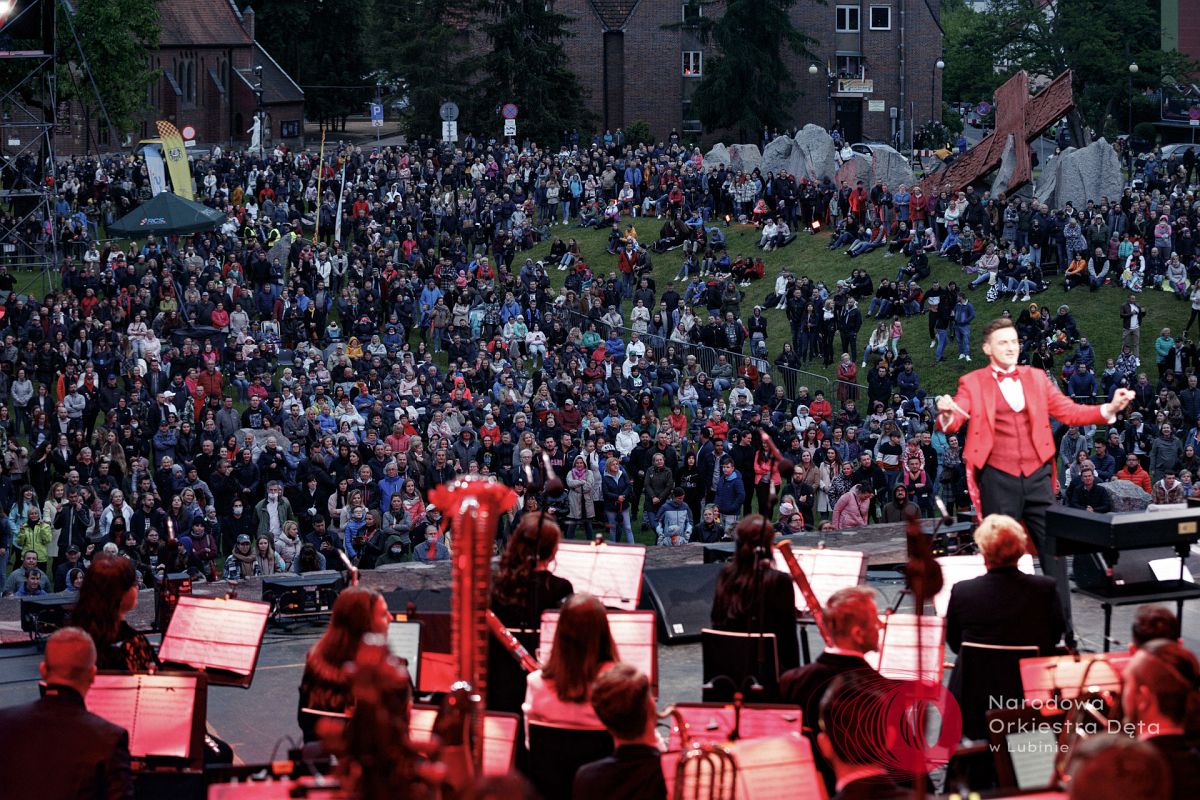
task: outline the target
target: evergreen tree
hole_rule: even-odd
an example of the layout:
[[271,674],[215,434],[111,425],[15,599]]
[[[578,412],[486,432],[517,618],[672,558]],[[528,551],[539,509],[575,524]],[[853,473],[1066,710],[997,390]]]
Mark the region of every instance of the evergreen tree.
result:
[[706,130],[737,129],[739,141],[747,141],[765,127],[787,127],[792,119],[791,110],[798,94],[784,58],[784,49],[808,59],[814,58],[808,46],[815,41],[793,26],[789,13],[797,0],[728,0],[723,15],[714,22],[702,17],[690,24],[697,29],[704,41],[715,41],[720,53],[706,60],[703,77],[692,99],[693,107]]
[[570,35],[566,28],[570,18],[555,11],[548,0],[481,0],[480,10],[488,17],[482,28],[490,44],[490,50],[472,63],[478,98],[468,117],[475,131],[499,136],[503,125],[497,109],[508,101],[517,104],[520,110],[518,133],[520,137],[548,143],[557,142],[564,132],[587,128],[593,120],[583,103],[583,89],[568,65],[562,42]]
[[439,108],[448,99],[465,106],[466,84],[460,44],[465,34],[454,24],[463,17],[463,0],[376,0],[372,30],[376,40],[370,48],[375,55],[375,65],[395,83],[401,85],[408,104],[405,114],[406,128],[411,135],[439,137],[441,132]]

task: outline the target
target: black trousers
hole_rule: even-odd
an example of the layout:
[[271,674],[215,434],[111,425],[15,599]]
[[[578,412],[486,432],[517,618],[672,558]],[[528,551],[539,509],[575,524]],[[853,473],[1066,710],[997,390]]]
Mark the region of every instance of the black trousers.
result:
[[977,478],[983,515],[1004,514],[1023,522],[1036,547],[1043,573],[1055,580],[1063,610],[1068,640],[1073,640],[1073,624],[1071,612],[1071,599],[1066,558],[1057,556],[1054,551],[1054,540],[1047,537],[1046,520],[1047,511],[1054,502],[1051,464],[1047,464],[1028,477],[1014,476],[994,468],[986,466],[977,473]]

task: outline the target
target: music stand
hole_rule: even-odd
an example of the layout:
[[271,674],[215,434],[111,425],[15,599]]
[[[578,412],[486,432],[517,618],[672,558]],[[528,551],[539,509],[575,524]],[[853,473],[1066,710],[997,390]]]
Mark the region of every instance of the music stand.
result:
[[[746,704],[738,711],[731,703],[676,703],[673,707],[682,717],[687,729],[686,739],[690,742],[717,743],[729,741],[736,726],[738,740],[764,738],[803,732],[802,710],[799,706],[782,704]],[[673,718],[667,741],[667,750],[680,749],[678,721]]]
[[253,680],[270,609],[267,603],[218,598],[185,596],[179,597],[159,650],[159,657],[165,667],[176,666],[200,670],[208,673],[210,684],[249,688]]
[[[658,696],[657,624],[655,611],[627,611],[607,610],[607,616],[611,633],[620,655],[620,660],[636,667],[650,678],[653,695]],[[549,661],[560,612],[556,610],[543,611],[540,629],[540,639],[536,655],[539,662],[544,664]]]
[[1013,709],[993,709],[987,713],[988,742],[1000,788],[1025,790],[1042,789],[1052,786],[1055,778],[1055,761],[1058,750],[1058,731],[1062,730],[1065,712],[1046,713],[1041,709],[1029,707]]
[[703,669],[703,698],[705,702],[729,702],[740,692],[749,701],[768,702],[776,697],[779,679],[778,644],[775,633],[766,634],[723,631],[705,628],[701,634]]
[[1022,658],[1019,665],[1020,674],[1025,700],[1030,703],[1043,704],[1054,704],[1061,700],[1074,700],[1080,693],[1094,690],[1118,693],[1123,689],[1122,674],[1132,656],[1129,652],[1072,655]]
[[405,661],[413,686],[419,686],[419,672],[421,656],[421,638],[422,624],[418,621],[405,621],[393,620],[389,625],[387,636],[387,646],[390,653],[395,657]]
[[[936,561],[942,567],[943,587],[933,599],[935,612],[938,617],[945,617],[952,590],[957,583],[984,575],[987,571],[981,553],[971,555],[959,555],[938,557]],[[1035,574],[1033,556],[1025,553],[1018,561],[1018,568],[1021,572],[1031,575]]]
[[646,549],[645,545],[624,545],[576,541],[562,541],[559,545],[550,567],[552,574],[570,581],[576,593],[588,593],[598,598],[606,607],[629,611],[636,610],[640,600]]
[[[506,775],[513,769],[520,721],[519,715],[511,713],[487,711],[484,720],[483,771],[486,776]],[[435,706],[414,703],[410,717],[409,736],[414,743],[425,744],[432,741],[433,731],[439,709]]]
[[158,672],[153,674],[100,672],[84,700],[88,710],[128,731],[130,755],[134,761],[148,768],[203,769],[205,752],[206,712],[208,679],[204,672]]
[[[808,739],[798,734],[736,741],[727,747],[737,766],[737,777],[734,797],[738,800],[825,800],[825,786],[814,762],[811,744]],[[674,751],[663,754],[662,765],[667,786],[667,797],[709,797],[708,774],[702,770],[677,794],[676,789],[676,767],[683,752]],[[692,785],[698,777],[700,786]]]
[[[865,655],[868,664],[886,678],[897,680],[922,680],[935,684],[941,684],[945,651],[945,619],[938,617],[924,617],[919,620],[917,616],[908,614],[886,614],[880,616],[883,626],[880,636],[878,649]],[[923,674],[918,676],[918,663]],[[918,658],[918,646],[922,651]]]
[[[801,569],[807,577],[813,592],[823,607],[831,595],[841,589],[861,585],[866,581],[867,567],[866,555],[863,551],[793,547],[792,551]],[[811,663],[811,652],[808,639],[808,626],[815,623],[807,601],[799,588],[794,586],[796,611],[801,628],[801,642],[803,663]],[[776,549],[772,553],[774,568],[786,574],[790,572],[783,555]]]

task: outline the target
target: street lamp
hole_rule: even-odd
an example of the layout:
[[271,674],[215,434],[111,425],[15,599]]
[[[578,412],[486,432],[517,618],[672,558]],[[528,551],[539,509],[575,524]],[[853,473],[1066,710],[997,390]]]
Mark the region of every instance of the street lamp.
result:
[[934,70],[931,77],[931,121],[936,121],[938,117],[936,104],[937,94],[936,90],[937,74],[943,71],[946,65],[943,58],[939,56],[934,65]]
[[1132,116],[1133,94],[1133,79],[1139,70],[1139,65],[1135,62],[1131,62],[1128,67],[1129,75],[1129,95],[1128,116],[1127,133],[1129,137],[1127,144],[1132,145]]
[[[832,103],[833,81],[833,74],[827,71],[827,113],[828,123],[832,129]],[[819,74],[820,70],[817,64],[811,63],[807,70],[810,76],[815,77]]]

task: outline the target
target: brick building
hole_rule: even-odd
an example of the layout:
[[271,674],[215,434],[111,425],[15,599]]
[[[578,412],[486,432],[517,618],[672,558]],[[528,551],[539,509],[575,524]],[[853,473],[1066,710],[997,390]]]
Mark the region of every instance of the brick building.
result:
[[[169,0],[160,4],[160,39],[158,48],[148,57],[161,74],[149,91],[148,110],[136,121],[132,139],[157,137],[153,122],[159,118],[173,122],[179,130],[192,126],[198,145],[246,143],[259,103],[257,92],[260,80],[268,143],[283,141],[296,146],[303,136],[304,92],[254,38],[255,14],[249,6],[240,11],[233,0]],[[60,103],[55,148],[59,156],[117,149],[123,144],[111,141],[107,129],[79,108]]]
[[[799,0],[790,13],[795,27],[815,39],[813,62],[786,52],[784,57],[801,93],[791,116],[794,127],[813,122],[827,127],[836,120],[849,139],[888,140],[903,127],[906,141],[908,119],[915,119],[919,128],[940,105],[941,77],[935,65],[941,54],[941,34],[933,15],[939,13],[939,3],[916,0],[831,0],[828,4]],[[573,18],[565,48],[602,128],[614,129],[639,120],[648,122],[657,138],[665,137],[672,128],[699,135],[701,126],[691,110],[690,99],[716,46],[702,44],[695,32],[680,24],[688,14],[721,14],[720,5],[703,6],[676,0],[557,0],[555,10]],[[808,70],[815,63],[816,75]]]

